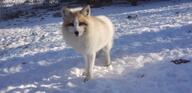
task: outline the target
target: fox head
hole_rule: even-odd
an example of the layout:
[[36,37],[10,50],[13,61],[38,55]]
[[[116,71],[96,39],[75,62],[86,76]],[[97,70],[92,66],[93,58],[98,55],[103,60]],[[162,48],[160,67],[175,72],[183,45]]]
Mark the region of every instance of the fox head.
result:
[[79,37],[83,35],[86,31],[88,24],[88,18],[90,15],[91,10],[89,5],[86,6],[82,8],[83,9],[77,11],[73,11],[69,8],[66,7],[62,8],[61,13],[64,21],[63,25],[67,30],[68,31],[75,35],[75,36]]

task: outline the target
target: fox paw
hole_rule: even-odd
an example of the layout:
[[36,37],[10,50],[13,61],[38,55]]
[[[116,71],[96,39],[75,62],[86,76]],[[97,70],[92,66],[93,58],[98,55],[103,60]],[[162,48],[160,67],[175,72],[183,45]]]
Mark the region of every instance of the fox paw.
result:
[[83,81],[86,82],[92,78],[90,76],[86,76]]
[[82,81],[86,82],[92,78],[93,77],[86,72],[83,72],[83,74],[84,80]]
[[106,64],[103,66],[108,67],[112,64],[108,63],[110,64]]
[[83,81],[84,83],[88,81],[90,79],[86,77],[85,77]]
[[88,74],[85,70],[82,74],[82,76],[88,76]]

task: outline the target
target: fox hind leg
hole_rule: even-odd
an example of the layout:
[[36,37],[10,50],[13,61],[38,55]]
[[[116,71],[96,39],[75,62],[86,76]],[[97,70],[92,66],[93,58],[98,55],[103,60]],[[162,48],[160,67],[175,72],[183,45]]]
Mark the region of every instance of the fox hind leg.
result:
[[104,66],[108,67],[109,65],[110,67],[111,61],[110,53],[112,46],[112,42],[110,42],[103,48],[104,56]]

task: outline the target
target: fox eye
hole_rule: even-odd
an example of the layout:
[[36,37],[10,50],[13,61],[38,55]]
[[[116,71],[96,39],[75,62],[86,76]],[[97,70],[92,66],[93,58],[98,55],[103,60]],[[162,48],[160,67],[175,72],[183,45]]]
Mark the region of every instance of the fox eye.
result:
[[87,26],[87,24],[83,22],[80,22],[79,25],[82,26]]
[[74,24],[73,23],[69,23],[69,24],[66,25],[68,26],[74,26]]

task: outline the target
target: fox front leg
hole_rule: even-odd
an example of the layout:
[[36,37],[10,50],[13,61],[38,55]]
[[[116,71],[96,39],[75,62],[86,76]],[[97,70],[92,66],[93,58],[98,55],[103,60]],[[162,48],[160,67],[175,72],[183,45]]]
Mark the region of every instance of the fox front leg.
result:
[[83,76],[87,76],[88,70],[88,62],[87,55],[84,55],[85,67],[84,72],[82,74]]
[[84,82],[88,81],[89,80],[93,77],[93,70],[95,62],[95,59],[96,53],[92,54],[90,54],[86,55],[85,60],[85,73],[84,71],[85,77]]

